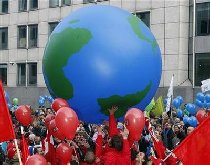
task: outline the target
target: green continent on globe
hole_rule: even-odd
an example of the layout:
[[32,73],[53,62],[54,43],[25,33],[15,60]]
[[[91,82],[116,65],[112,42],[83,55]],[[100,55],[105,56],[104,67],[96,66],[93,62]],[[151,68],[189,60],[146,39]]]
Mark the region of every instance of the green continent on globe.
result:
[[[150,43],[153,49],[154,48],[158,46],[158,45],[155,39],[152,41],[148,38],[146,37],[142,31],[139,26],[139,18],[133,15],[132,15],[128,17],[128,21],[132,28],[134,32],[138,37],[140,39]],[[141,19],[140,22],[142,23]]]
[[51,89],[51,95],[63,98],[65,99],[69,99],[73,97],[73,87],[71,83],[65,76],[63,71],[63,67],[67,64],[68,60],[71,56],[79,51],[84,46],[89,42],[92,37],[91,33],[89,30],[82,28],[68,28],[59,33],[55,33],[50,36],[50,41],[46,47],[45,52],[45,58],[43,59],[43,63],[45,74],[47,78],[49,85]]
[[136,105],[141,102],[141,101],[147,94],[150,90],[152,85],[152,82],[150,82],[144,89],[143,91],[140,91],[133,94],[129,94],[124,96],[115,95],[111,96],[108,98],[100,98],[97,100],[99,105],[100,105],[101,109],[100,111],[104,114],[106,115],[110,115],[109,114],[108,108],[109,109],[113,106],[118,106],[119,109],[115,114],[116,117],[121,117],[125,114],[128,109],[129,108]]

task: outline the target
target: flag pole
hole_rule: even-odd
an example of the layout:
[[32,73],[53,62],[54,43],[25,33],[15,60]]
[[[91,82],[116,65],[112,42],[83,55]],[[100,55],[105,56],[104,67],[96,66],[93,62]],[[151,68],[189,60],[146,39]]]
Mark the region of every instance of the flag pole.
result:
[[22,165],[22,163],[19,149],[17,143],[17,139],[14,139],[15,146],[16,148],[17,154],[19,161],[20,165]]

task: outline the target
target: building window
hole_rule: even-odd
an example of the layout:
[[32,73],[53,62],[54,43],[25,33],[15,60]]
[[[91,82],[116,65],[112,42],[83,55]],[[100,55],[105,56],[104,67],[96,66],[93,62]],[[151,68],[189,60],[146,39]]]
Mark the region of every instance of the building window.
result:
[[71,5],[71,0],[62,0],[62,5]]
[[[17,81],[17,85],[21,86],[36,85],[37,83],[37,63],[19,63],[21,64],[17,64],[18,73],[17,76],[18,76]],[[26,81],[27,79],[27,83]]]
[[8,0],[0,0],[0,13],[8,13]]
[[150,12],[148,11],[146,12],[138,12],[137,11],[136,16],[142,20],[146,25],[146,26],[150,28]]
[[20,12],[25,11],[27,11],[27,0],[19,0],[19,10]]
[[38,9],[38,0],[30,0],[30,10],[34,10]]
[[50,22],[49,25],[49,35],[50,35],[58,24],[60,22]]
[[28,84],[29,85],[36,85],[37,83],[37,63],[28,63],[28,82],[27,80]]
[[29,26],[28,27],[29,32],[28,43],[29,41],[28,47],[31,48],[37,47],[37,43],[38,33],[38,25],[31,25]]
[[3,50],[8,48],[8,28],[7,27],[5,28],[0,28],[0,50]]
[[210,77],[210,53],[203,53],[201,54],[196,54],[195,63],[195,85],[197,86],[201,86],[201,81],[207,79],[209,79]]
[[210,3],[203,3],[199,4],[196,4],[197,8],[196,6],[196,14],[197,18],[196,19],[197,23],[196,24],[196,28],[197,36],[208,35],[210,34]]
[[49,0],[49,7],[58,7],[59,5],[59,0]]
[[24,63],[20,64],[17,64],[18,74],[17,73],[18,78],[17,81],[17,85],[24,86],[26,85],[26,64]]
[[18,29],[18,48],[26,48],[26,40],[27,36],[26,38],[27,34],[27,26],[19,26]]
[[18,26],[18,48],[32,48],[37,47],[38,33],[38,25],[27,25],[29,26],[23,25],[25,26]]
[[7,64],[0,64],[0,78],[2,81],[3,85],[7,85]]

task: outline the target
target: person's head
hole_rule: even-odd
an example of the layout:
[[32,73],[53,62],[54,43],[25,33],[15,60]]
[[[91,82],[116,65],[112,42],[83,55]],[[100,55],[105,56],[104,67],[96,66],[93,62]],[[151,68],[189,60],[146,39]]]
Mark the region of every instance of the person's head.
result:
[[171,124],[167,123],[165,125],[166,130],[167,129],[171,129]]
[[85,162],[89,164],[90,164],[94,163],[96,159],[95,155],[93,151],[87,151],[85,157]]
[[123,146],[123,144],[122,137],[118,135],[115,135],[111,138],[110,143],[110,147],[114,148],[118,151],[121,151]]
[[162,132],[162,128],[160,124],[157,124],[156,126],[156,130],[160,132],[161,130]]
[[174,132],[179,132],[180,130],[181,129],[177,126],[179,125],[174,125]]
[[189,126],[187,129],[187,135],[189,135],[194,129],[194,127]]
[[175,118],[175,122],[176,124],[180,123],[180,119],[179,118]]

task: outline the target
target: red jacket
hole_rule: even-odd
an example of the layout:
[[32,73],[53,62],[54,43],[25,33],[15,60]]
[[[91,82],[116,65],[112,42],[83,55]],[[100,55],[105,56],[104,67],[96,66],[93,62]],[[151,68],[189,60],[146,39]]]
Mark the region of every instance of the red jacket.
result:
[[[103,151],[102,146],[102,135],[98,135],[98,137],[96,141],[96,157],[98,157],[104,165],[131,165],[131,156],[129,144],[128,140],[126,139],[123,140],[123,150],[121,151],[120,152],[113,148],[108,147],[108,145]],[[100,162],[99,163],[100,165]]]

